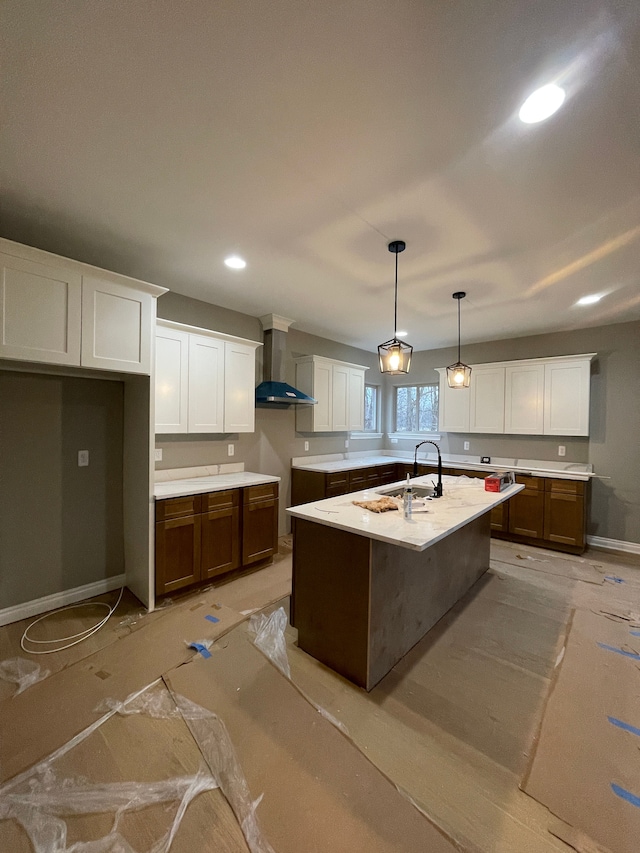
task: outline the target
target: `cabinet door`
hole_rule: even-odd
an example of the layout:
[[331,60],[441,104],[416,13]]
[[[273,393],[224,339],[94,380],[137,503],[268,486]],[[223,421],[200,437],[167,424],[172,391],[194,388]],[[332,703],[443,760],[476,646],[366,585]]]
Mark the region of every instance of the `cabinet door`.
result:
[[224,433],[224,342],[210,337],[194,335],[189,335],[188,429],[189,433]]
[[31,261],[0,253],[0,356],[6,358],[65,365],[79,365],[81,341],[81,275],[69,269]]
[[155,414],[155,433],[186,433],[188,429],[188,376],[189,354],[189,334],[180,331],[158,327],[156,334]]
[[213,493],[202,496],[202,533],[201,580],[207,579],[239,567],[240,563],[240,494],[238,489]]
[[[449,387],[446,378],[446,371],[440,374],[439,393],[439,430],[446,432],[469,432],[470,414],[470,388],[459,388],[453,389]],[[471,381],[473,382],[473,372]]]
[[506,367],[505,384],[505,434],[516,434],[539,435],[543,434],[544,414],[544,365],[524,365]]
[[545,365],[544,396],[544,435],[589,435],[590,361],[578,361],[556,362]]
[[491,529],[501,532],[508,532],[509,528],[509,501],[506,501],[493,507],[490,514],[490,525]]
[[84,275],[82,285],[82,337],[81,366],[143,374],[151,374],[151,344],[154,320],[154,299],[151,294],[104,279]]
[[156,595],[161,595],[195,583],[200,579],[201,515],[192,515],[156,522]]
[[349,368],[349,389],[348,393],[349,405],[348,429],[351,431],[364,431],[364,399],[365,377],[364,371],[356,368]]
[[242,566],[270,558],[277,550],[278,508],[278,489],[277,484],[267,484],[260,486],[248,487],[243,490],[242,558]]
[[[504,433],[505,367],[483,368],[473,367],[470,389],[470,414],[469,431],[483,433]],[[462,394],[462,389],[449,389],[455,394]]]
[[333,365],[332,374],[332,431],[347,431],[349,428],[349,392],[350,380],[348,367],[341,365]]
[[236,433],[255,431],[255,348],[239,343],[225,341],[224,417],[224,431]]
[[545,499],[544,532],[544,538],[550,542],[582,548],[585,544],[585,505],[582,482],[555,480],[548,480],[546,484]]
[[509,500],[509,532],[516,535],[542,539],[544,535],[544,481],[540,478],[517,475],[516,482],[525,484],[525,489]]

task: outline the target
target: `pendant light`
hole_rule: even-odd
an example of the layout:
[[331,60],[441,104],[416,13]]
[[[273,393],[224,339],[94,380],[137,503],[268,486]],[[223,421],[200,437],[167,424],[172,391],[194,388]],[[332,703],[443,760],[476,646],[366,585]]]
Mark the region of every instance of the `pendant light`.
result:
[[407,374],[409,372],[413,347],[397,339],[397,304],[398,282],[398,254],[406,249],[406,242],[399,240],[388,243],[388,251],[395,253],[395,285],[394,308],[394,337],[388,341],[378,346],[380,372],[389,375]]
[[447,367],[447,380],[449,388],[469,388],[472,369],[467,365],[461,362],[460,357],[460,300],[466,296],[466,292],[456,292],[451,295],[458,303],[458,362]]

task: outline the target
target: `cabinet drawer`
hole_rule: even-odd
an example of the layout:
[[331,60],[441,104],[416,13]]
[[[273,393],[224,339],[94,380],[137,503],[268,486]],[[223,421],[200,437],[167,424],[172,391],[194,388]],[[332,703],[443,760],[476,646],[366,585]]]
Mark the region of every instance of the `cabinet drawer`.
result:
[[535,477],[531,475],[517,473],[515,478],[517,484],[524,484],[526,488],[530,490],[541,491],[545,490],[545,479],[540,477]]
[[360,468],[349,471],[349,483],[351,491],[354,491],[365,487],[367,482],[369,471],[372,469],[366,468]]
[[390,465],[380,466],[377,469],[379,476],[381,484],[386,484],[394,482],[397,476],[396,471],[396,463]]
[[576,495],[584,495],[584,488],[585,484],[583,481],[579,481],[551,479],[547,479],[546,484],[546,491]]
[[326,485],[327,489],[332,488],[336,488],[341,486],[348,487],[349,479],[349,471],[342,471],[340,472],[326,473]]
[[267,483],[259,485],[247,487],[243,488],[243,503],[246,505],[255,502],[273,498],[277,499],[278,495],[278,483]]
[[197,514],[201,512],[201,495],[188,495],[174,498],[156,501],[156,506],[155,513],[156,521],[163,521],[169,519]]
[[201,512],[205,513],[213,510],[231,507],[239,506],[240,500],[240,494],[239,489],[234,489],[209,493],[201,495]]

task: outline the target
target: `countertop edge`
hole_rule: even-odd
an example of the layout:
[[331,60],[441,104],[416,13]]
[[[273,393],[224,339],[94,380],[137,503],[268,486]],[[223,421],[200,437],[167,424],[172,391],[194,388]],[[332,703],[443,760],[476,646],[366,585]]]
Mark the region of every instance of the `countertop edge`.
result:
[[[178,480],[169,482],[155,483],[154,488],[154,500],[160,500],[169,499],[177,497],[243,488],[281,481],[280,477],[269,475],[256,474],[252,472],[245,472],[232,475],[214,475],[210,477],[202,477],[209,482],[198,485],[191,481],[187,482]],[[231,477],[238,477],[237,481],[230,483]],[[219,478],[226,481],[217,483],[212,482]],[[158,494],[159,488],[163,491]]]

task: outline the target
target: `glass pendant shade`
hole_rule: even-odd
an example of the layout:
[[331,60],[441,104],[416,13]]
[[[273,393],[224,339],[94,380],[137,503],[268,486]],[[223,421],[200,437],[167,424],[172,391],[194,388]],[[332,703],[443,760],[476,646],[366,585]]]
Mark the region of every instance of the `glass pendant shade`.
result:
[[406,242],[397,240],[388,243],[388,249],[396,255],[395,266],[394,324],[394,337],[388,341],[378,346],[380,372],[387,375],[408,374],[410,367],[413,347],[397,338],[397,302],[398,280],[398,254],[406,249]]
[[380,372],[386,374],[391,375],[408,374],[410,367],[413,347],[395,338],[394,338],[378,346],[379,364]]
[[472,368],[460,361],[460,301],[466,296],[466,292],[457,292],[452,294],[452,298],[456,299],[458,304],[458,360],[455,364],[451,365],[446,368],[448,386],[454,389],[469,388]]

